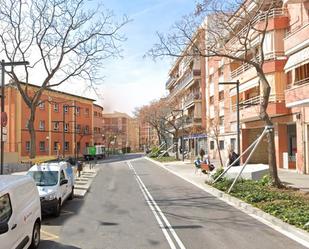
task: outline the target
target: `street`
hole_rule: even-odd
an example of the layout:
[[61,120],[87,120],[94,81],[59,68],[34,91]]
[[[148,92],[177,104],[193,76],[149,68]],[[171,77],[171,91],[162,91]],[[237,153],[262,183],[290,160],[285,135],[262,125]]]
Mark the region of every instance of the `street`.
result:
[[[221,201],[171,173],[142,158],[135,159],[131,158],[111,159],[97,165],[100,169],[89,192],[84,199],[75,199],[65,204],[59,218],[47,217],[43,220],[41,249],[65,248],[72,249],[94,249],[181,248],[199,249],[203,248],[212,249],[218,248],[243,249],[263,248],[267,249],[278,248],[300,249],[305,247],[279,233],[249,216]],[[124,161],[128,159],[132,161]]]

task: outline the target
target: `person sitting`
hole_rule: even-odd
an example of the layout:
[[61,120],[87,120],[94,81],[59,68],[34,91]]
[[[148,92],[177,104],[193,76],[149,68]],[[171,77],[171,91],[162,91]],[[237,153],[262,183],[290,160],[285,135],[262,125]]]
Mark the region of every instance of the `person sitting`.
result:
[[233,166],[239,166],[240,164],[240,162],[238,158],[239,156],[235,151],[234,153],[233,149],[230,149],[229,153],[228,160],[229,165],[233,164]]

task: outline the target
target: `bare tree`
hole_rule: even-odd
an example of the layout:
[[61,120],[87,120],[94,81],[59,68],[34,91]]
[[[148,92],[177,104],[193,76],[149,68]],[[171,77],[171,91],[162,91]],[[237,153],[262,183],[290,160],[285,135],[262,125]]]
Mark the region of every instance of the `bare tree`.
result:
[[[282,8],[282,1],[276,0],[224,1],[206,0],[197,5],[196,12],[183,18],[180,22],[176,23],[168,34],[158,34],[159,42],[149,51],[149,55],[155,58],[163,56],[167,56],[182,57],[198,55],[204,57],[223,57],[229,60],[255,68],[260,84],[260,89],[259,116],[265,123],[265,125],[272,126],[273,124],[267,112],[271,87],[263,70],[264,63],[270,56],[265,45],[265,39],[267,39],[269,23],[269,19],[276,14],[276,8]],[[268,134],[268,159],[271,179],[276,187],[281,185],[277,172],[275,146],[274,139],[274,132],[272,129]],[[192,49],[184,49],[188,47],[192,47]],[[197,37],[201,39],[194,39]]]
[[[30,60],[30,66],[16,68],[12,67],[7,72],[11,79],[18,89],[24,101],[31,111],[28,128],[31,139],[30,158],[34,158],[36,152],[34,123],[36,110],[43,92],[47,89],[61,85],[71,79],[86,81],[91,85],[101,78],[100,71],[105,60],[114,56],[118,56],[120,51],[119,42],[124,41],[124,37],[119,33],[123,26],[129,21],[125,16],[118,22],[112,12],[99,6],[92,10],[87,4],[88,0],[8,0],[0,2],[0,39],[1,53],[9,62]],[[30,79],[40,86],[37,90],[29,87]]]

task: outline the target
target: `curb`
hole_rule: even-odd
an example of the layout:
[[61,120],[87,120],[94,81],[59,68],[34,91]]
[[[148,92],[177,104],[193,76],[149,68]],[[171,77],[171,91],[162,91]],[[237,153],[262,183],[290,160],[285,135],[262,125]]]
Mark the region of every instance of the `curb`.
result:
[[144,157],[144,159],[154,163],[164,169],[201,189],[210,194],[216,197],[230,205],[238,209],[268,226],[284,235],[297,242],[308,248],[309,248],[309,233],[298,228],[294,226],[284,222],[278,218],[275,217],[241,200],[226,193],[208,185],[206,183],[202,184],[196,183],[186,178],[178,173],[173,171],[169,169],[163,164],[150,158]]

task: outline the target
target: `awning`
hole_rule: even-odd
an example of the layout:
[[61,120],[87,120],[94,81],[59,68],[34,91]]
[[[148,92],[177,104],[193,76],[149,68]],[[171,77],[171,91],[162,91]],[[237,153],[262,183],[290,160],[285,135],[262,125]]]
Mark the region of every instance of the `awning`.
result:
[[285,72],[291,71],[293,69],[297,67],[299,67],[305,64],[309,63],[309,47],[306,47],[298,52],[289,56],[288,60],[286,63],[284,68]]
[[[254,87],[255,87],[259,85],[259,79],[257,78],[254,79],[244,83],[240,83],[239,88],[239,92],[242,92]],[[236,87],[233,87],[230,91],[230,96],[233,96],[237,94],[236,89]]]

